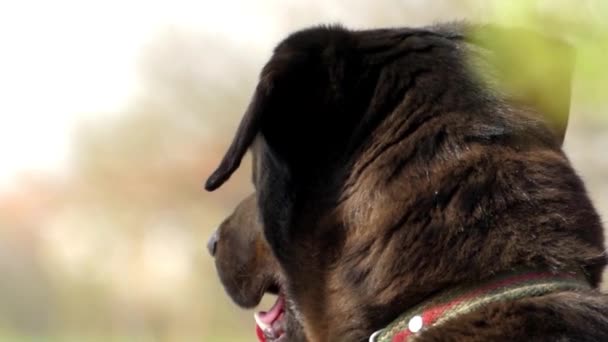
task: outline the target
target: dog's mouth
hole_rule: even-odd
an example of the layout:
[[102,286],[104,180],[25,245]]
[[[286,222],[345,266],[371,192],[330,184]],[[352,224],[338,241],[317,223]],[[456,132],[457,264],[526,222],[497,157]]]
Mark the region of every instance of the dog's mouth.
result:
[[256,323],[256,334],[260,342],[264,342],[277,341],[282,338],[285,334],[287,327],[286,307],[284,291],[279,286],[275,284],[266,291],[267,293],[276,294],[276,300],[272,307],[266,311],[259,311],[254,314],[254,318]]

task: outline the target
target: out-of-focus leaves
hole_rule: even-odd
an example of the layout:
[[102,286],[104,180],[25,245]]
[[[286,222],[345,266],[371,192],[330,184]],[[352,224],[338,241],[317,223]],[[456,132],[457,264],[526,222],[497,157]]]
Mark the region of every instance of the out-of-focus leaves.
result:
[[548,123],[552,125],[556,132],[561,136],[566,129],[570,107],[571,92],[574,68],[574,50],[567,44],[550,36],[543,35],[531,30],[490,26],[473,29],[471,40],[478,46],[482,47],[483,62],[474,63],[477,58],[471,53],[472,66],[479,75],[500,92],[506,95],[513,100],[542,113]]
[[[606,59],[608,52],[608,25],[605,19],[608,15],[608,3],[602,0],[577,1],[531,0],[513,0],[509,1],[484,1],[484,6],[488,7],[487,21],[506,28],[517,28],[513,32],[506,34],[500,31],[488,32],[483,28],[475,35],[491,48],[501,69],[500,78],[509,90],[532,94],[545,105],[551,105],[551,101],[559,102],[563,97],[563,91],[554,92],[557,86],[558,90],[565,81],[569,80],[570,64],[574,64],[574,72],[580,88],[579,100],[595,103],[605,103],[608,90],[608,70]],[[564,47],[559,47],[555,40],[561,40],[572,47],[573,53]],[[469,7],[482,6],[480,1],[468,1]],[[544,41],[538,38],[537,33],[554,40]],[[521,28],[530,30],[535,34],[527,33]]]

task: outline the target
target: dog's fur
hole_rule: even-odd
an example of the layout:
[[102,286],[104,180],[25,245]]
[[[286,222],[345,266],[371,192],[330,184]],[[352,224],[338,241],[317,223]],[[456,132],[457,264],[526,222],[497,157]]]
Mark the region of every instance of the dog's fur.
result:
[[[235,171],[248,148],[253,146],[256,195],[265,237],[280,264],[288,297],[294,302],[308,341],[363,341],[407,309],[439,291],[462,282],[485,279],[496,273],[522,266],[547,270],[582,269],[593,287],[597,287],[606,262],[601,224],[583,185],[560,148],[564,125],[551,114],[567,111],[569,85],[555,88],[556,113],[523,94],[507,93],[493,85],[491,51],[483,42],[468,37],[463,26],[448,25],[421,29],[351,31],[338,27],[320,27],[297,32],[279,44],[263,71],[254,95],[227,155],[206,185],[210,191],[220,186]],[[497,303],[421,333],[418,341],[608,341],[608,298],[598,293],[562,292],[529,299]],[[480,78],[477,70],[488,71]]]

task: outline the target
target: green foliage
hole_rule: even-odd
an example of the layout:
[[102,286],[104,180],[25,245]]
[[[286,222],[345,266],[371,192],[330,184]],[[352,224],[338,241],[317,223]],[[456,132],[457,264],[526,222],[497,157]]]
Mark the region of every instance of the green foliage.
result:
[[[540,0],[520,0],[498,1],[468,1],[468,5],[472,7],[483,5],[489,10],[485,21],[506,27],[527,28],[548,36],[563,40],[573,47],[575,59],[575,81],[578,88],[577,99],[592,104],[605,103],[608,89],[608,66],[606,62],[608,54],[608,24],[605,19],[608,18],[608,2],[601,0],[584,1]],[[501,57],[507,82],[516,87],[531,83],[538,89],[542,89],[541,97],[550,98],[555,96],[552,91],[554,85],[564,79],[564,74],[554,73],[556,65],[566,65],[572,57],[563,48],[561,52],[552,44],[545,44],[533,36],[522,31],[509,35],[488,35],[483,38],[496,49],[496,55]],[[512,79],[517,79],[517,83],[512,83]]]

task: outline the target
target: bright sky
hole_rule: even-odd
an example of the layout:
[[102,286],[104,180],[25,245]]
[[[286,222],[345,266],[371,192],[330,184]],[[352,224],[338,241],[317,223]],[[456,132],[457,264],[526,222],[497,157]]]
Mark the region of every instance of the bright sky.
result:
[[137,91],[136,63],[142,47],[158,32],[169,27],[175,27],[206,31],[244,40],[253,39],[252,35],[265,36],[272,28],[264,24],[264,13],[256,13],[258,7],[247,1],[168,0],[152,1],[103,0],[73,1],[68,0],[44,1],[21,0],[17,1],[0,1],[0,156],[0,187],[8,185],[15,174],[21,170],[60,171],[66,166],[72,130],[80,120],[118,112]]

